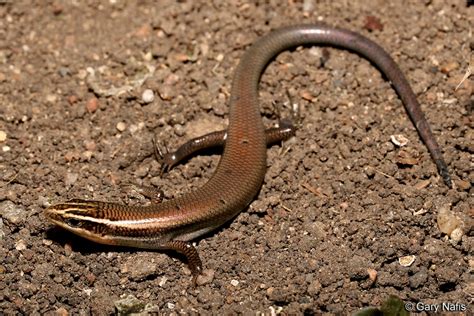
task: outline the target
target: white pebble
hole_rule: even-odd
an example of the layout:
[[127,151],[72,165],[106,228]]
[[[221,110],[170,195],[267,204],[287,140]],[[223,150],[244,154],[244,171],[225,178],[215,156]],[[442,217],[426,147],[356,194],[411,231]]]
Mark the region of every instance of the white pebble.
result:
[[121,132],[125,131],[126,127],[126,124],[123,122],[118,122],[116,126],[117,130],[119,130]]
[[409,256],[400,257],[399,260],[399,264],[405,267],[408,267],[412,265],[416,258],[417,257],[413,255],[409,255]]
[[15,243],[15,249],[18,250],[25,250],[27,248],[26,245],[25,241],[21,239]]
[[390,138],[393,144],[394,144],[399,147],[402,147],[407,145],[409,141],[404,135],[399,134],[397,135],[391,135]]
[[450,235],[451,240],[457,243],[457,242],[461,241],[462,237],[464,234],[463,230],[459,227],[453,230]]
[[153,90],[149,89],[147,89],[143,91],[142,96],[142,101],[146,104],[153,102],[155,97]]

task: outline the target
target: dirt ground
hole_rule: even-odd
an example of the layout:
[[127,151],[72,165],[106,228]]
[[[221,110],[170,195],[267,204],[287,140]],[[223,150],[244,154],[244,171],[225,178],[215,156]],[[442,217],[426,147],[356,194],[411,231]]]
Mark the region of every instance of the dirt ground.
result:
[[[163,314],[199,313],[292,314],[349,313],[368,306],[378,306],[392,294],[409,303],[419,303],[417,312],[431,304],[451,303],[469,310],[474,290],[472,248],[474,120],[473,77],[465,77],[474,64],[473,7],[460,0],[364,1],[195,1],[6,1],[0,3],[0,314],[103,315],[126,311],[126,297],[136,311],[156,311]],[[267,127],[277,122],[275,106],[287,116],[290,102],[300,104],[302,121],[296,136],[283,145],[270,147],[265,182],[254,202],[227,226],[196,241],[206,271],[198,287],[192,289],[189,269],[181,258],[173,254],[107,247],[88,242],[50,225],[42,211],[51,204],[77,197],[128,203],[148,203],[122,192],[121,184],[136,183],[161,187],[168,199],[203,185],[218,163],[219,152],[195,157],[159,177],[160,164],[153,155],[152,137],[175,148],[188,139],[226,126],[230,86],[234,70],[245,49],[257,38],[282,25],[318,22],[356,30],[377,42],[393,56],[412,84],[446,158],[455,186],[452,190],[443,184],[432,161],[389,82],[370,63],[347,51],[318,47],[299,49],[281,54],[267,69],[260,85],[262,117]],[[405,147],[395,146],[390,137],[401,135],[409,141]],[[441,228],[440,213],[446,215],[453,227]],[[148,88],[155,92],[152,102],[142,95]]]

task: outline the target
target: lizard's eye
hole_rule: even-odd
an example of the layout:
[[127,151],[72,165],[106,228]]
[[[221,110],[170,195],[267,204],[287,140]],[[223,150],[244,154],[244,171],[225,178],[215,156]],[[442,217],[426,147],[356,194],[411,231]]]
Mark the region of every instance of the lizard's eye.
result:
[[81,221],[73,218],[69,218],[71,219],[67,219],[66,222],[67,225],[73,228],[77,228],[81,226]]

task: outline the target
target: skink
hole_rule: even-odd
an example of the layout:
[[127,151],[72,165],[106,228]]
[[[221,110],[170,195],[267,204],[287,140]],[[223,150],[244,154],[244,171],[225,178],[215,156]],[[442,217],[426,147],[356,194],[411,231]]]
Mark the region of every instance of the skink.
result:
[[45,210],[46,217],[55,224],[83,237],[99,243],[122,246],[152,249],[167,249],[174,250],[185,255],[194,278],[201,272],[201,261],[196,249],[188,242],[220,226],[233,218],[252,201],[261,187],[266,170],[266,143],[293,136],[294,128],[289,124],[280,130],[265,132],[258,106],[258,85],[261,75],[269,61],[281,52],[290,48],[303,45],[328,45],[346,49],[361,55],[376,65],[383,74],[389,79],[403,102],[405,108],[438,168],[440,174],[446,184],[451,188],[451,180],[440,150],[413,92],[401,71],[391,57],[377,44],[359,34],[347,30],[319,25],[300,25],[278,29],[261,38],[252,45],[243,56],[235,72],[230,99],[229,125],[226,132],[212,133],[187,143],[174,153],[166,155],[163,170],[167,170],[178,161],[193,151],[208,146],[224,145],[224,149],[217,168],[210,180],[202,187],[175,199],[148,206],[129,206],[106,202],[79,200],[73,200],[51,206]]

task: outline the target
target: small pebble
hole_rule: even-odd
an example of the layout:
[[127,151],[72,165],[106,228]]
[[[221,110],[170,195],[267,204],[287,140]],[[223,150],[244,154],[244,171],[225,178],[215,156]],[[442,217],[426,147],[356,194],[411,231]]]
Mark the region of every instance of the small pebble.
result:
[[239,281],[234,279],[232,281],[231,279],[231,283],[230,281],[231,285],[233,285],[235,287],[237,287],[239,285]]
[[307,90],[303,90],[300,94],[301,97],[306,100],[312,102],[314,98],[312,94],[308,91]]
[[90,161],[93,155],[93,152],[91,151],[84,151],[82,154],[82,159],[85,161]]
[[69,310],[64,309],[66,308],[61,307],[59,308],[55,311],[56,316],[57,315],[62,316],[66,316],[70,315],[68,311]]
[[77,75],[80,80],[84,80],[87,76],[89,72],[88,71],[89,68],[93,69],[89,67],[88,66],[88,69],[82,69],[79,70]]
[[98,99],[96,98],[92,98],[88,100],[86,104],[86,108],[89,113],[94,113],[98,108]]
[[71,244],[67,243],[65,245],[64,243],[64,248],[65,254],[66,256],[70,256],[72,253],[72,248]]
[[26,245],[25,241],[21,239],[20,241],[19,239],[19,241],[15,243],[15,249],[18,250],[25,250],[27,248]]
[[399,264],[405,267],[407,267],[411,266],[414,262],[416,258],[416,256],[412,255],[408,256],[400,257],[399,260]]
[[181,62],[186,62],[190,60],[190,56],[186,54],[180,53],[178,53],[174,55],[175,60]]
[[266,295],[268,296],[272,296],[275,290],[275,288],[273,287],[269,287],[266,291]]
[[44,245],[49,246],[53,244],[53,241],[51,240],[43,239],[42,242]]
[[126,124],[123,122],[118,122],[116,126],[117,130],[121,132],[125,131],[126,129]]
[[58,73],[62,76],[60,77],[65,77],[69,75],[70,75],[71,72],[69,68],[65,67],[60,67],[58,71]]
[[147,89],[143,91],[142,96],[142,101],[146,104],[148,104],[154,101],[155,96],[153,90],[149,89]]
[[462,237],[464,234],[463,230],[459,227],[457,227],[451,232],[450,237],[452,241],[457,243],[457,242],[461,241]]
[[209,51],[209,45],[207,43],[203,43],[200,45],[200,49],[202,56],[207,56]]
[[[55,15],[59,15],[64,11],[64,7],[57,3],[52,5],[52,13]],[[62,315],[61,312],[60,315]]]
[[69,95],[71,96],[68,96],[67,100],[70,105],[71,103],[71,105],[76,103],[76,101],[77,103],[79,99],[78,96],[74,95]]
[[130,278],[134,280],[145,280],[151,277],[156,273],[158,265],[162,263],[166,259],[165,256],[159,256],[152,260],[148,255],[144,254],[137,254],[133,255],[124,261],[119,267],[121,273],[126,274]]
[[174,127],[174,132],[177,136],[181,137],[185,135],[186,130],[185,129],[182,125],[178,124],[177,123]]
[[[455,183],[458,188],[465,191],[469,190],[471,186],[470,182],[462,180],[456,180]],[[1,138],[0,140],[1,142]]]
[[148,62],[152,60],[153,58],[153,54],[151,52],[147,52],[143,57],[145,61],[149,61]]
[[146,165],[141,165],[136,169],[135,169],[134,173],[135,177],[139,178],[143,178],[147,176],[149,171],[149,167]]
[[224,55],[222,54],[218,54],[215,58],[216,61],[220,62],[224,59]]
[[144,24],[135,31],[135,35],[140,38],[145,38],[149,36],[152,30],[151,26],[148,24]]
[[169,279],[165,276],[163,276],[159,282],[158,286],[159,285],[161,287],[163,287],[166,283],[168,280]]
[[459,67],[459,63],[455,61],[450,61],[441,65],[440,70],[442,73],[447,74],[455,70]]
[[65,153],[64,158],[66,162],[70,162],[76,159],[78,159],[78,155],[77,153],[73,151],[70,151]]
[[369,16],[371,15],[367,16],[366,17],[364,27],[366,29],[369,31],[373,31],[377,30],[378,31],[382,31],[384,26],[380,19],[374,16]]
[[211,269],[204,269],[200,275],[198,276],[196,281],[197,285],[202,285],[211,283],[213,281],[215,274],[215,270]]
[[25,213],[26,212],[24,208],[8,200],[4,200],[6,201],[0,202],[0,215],[3,219],[8,221],[13,224],[17,225],[24,222],[25,218],[26,218]]
[[84,142],[84,147],[87,149],[85,150],[94,151],[96,148],[96,143],[92,140],[87,140],[85,141]]
[[308,14],[314,10],[315,4],[313,1],[303,1],[303,12],[306,14]]
[[57,100],[57,96],[53,94],[48,94],[46,97],[46,101],[50,103],[55,103]]
[[79,176],[79,174],[77,173],[72,173],[68,172],[65,177],[65,185],[68,187],[72,186],[77,180]]
[[165,78],[164,83],[165,85],[172,86],[176,84],[180,79],[181,78],[177,75],[175,74],[171,74]]
[[146,304],[134,296],[132,295],[128,295],[124,298],[122,298],[113,302],[116,309],[118,313],[122,315],[131,314],[132,310],[135,313],[140,312],[142,311],[145,305]]
[[322,287],[320,282],[318,281],[320,280],[314,280],[308,285],[307,290],[307,292],[312,296],[316,296],[320,291]]
[[129,128],[130,133],[134,134],[135,133],[139,130],[139,126],[136,124],[131,124]]
[[375,282],[377,277],[377,271],[375,269],[369,268],[367,270],[368,276],[369,274],[369,279],[373,282]]
[[402,147],[407,145],[409,141],[404,135],[398,134],[396,135],[391,135],[390,138],[393,144],[394,144],[399,147]]
[[428,279],[428,274],[426,270],[426,268],[422,268],[421,270],[409,278],[410,287],[414,289],[415,289],[425,284]]
[[4,142],[7,138],[7,135],[5,131],[0,131],[0,142]]
[[439,209],[437,217],[437,223],[440,231],[445,234],[450,236],[452,232],[457,228],[461,226],[461,220],[455,216],[453,212],[450,209],[450,204],[446,204],[442,206]]
[[159,95],[162,100],[171,100],[173,95],[173,91],[171,86],[165,85],[159,89]]

